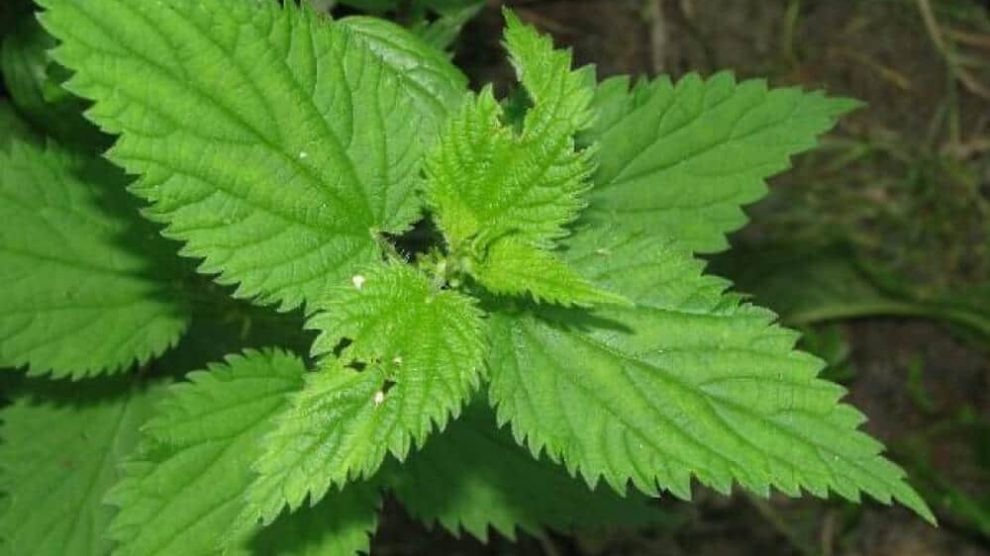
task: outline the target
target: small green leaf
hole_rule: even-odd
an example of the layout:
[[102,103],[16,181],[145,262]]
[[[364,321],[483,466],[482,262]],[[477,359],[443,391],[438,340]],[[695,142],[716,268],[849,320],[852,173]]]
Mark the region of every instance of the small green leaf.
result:
[[858,502],[862,491],[887,504],[894,498],[928,520],[934,519],[926,504],[904,480],[904,471],[881,456],[882,445],[857,429],[865,421],[862,413],[838,401],[845,393],[842,387],[817,378],[822,361],[793,349],[797,334],[773,324],[773,313],[740,302],[738,296],[722,293],[728,283],[701,275],[702,267],[685,249],[666,241],[591,228],[575,234],[566,259],[593,280],[636,301],[635,309],[603,307],[590,311],[547,310],[492,316],[491,398],[498,406],[499,422],[511,421],[516,439],[527,443],[535,455],[545,448],[551,457],[582,473],[593,485],[600,477],[622,492],[629,481],[647,494],[666,489],[683,498],[690,498],[692,478],[721,492],[730,492],[734,481],[765,497],[772,486],[793,497],[803,490],[824,498],[831,491]]
[[103,556],[110,553],[111,545],[104,532],[115,514],[113,508],[102,503],[105,492],[119,477],[118,465],[138,442],[138,429],[150,413],[153,400],[157,399],[161,389],[139,387],[121,379],[103,379],[77,384],[33,383],[0,413],[3,424],[0,428],[0,490],[3,494],[3,509],[0,513],[0,537],[4,554],[22,555]]
[[421,272],[406,265],[392,264],[355,276],[344,286],[334,287],[319,306],[326,311],[315,315],[309,324],[322,332],[314,345],[314,355],[326,355],[318,372],[308,375],[305,388],[293,398],[291,407],[277,418],[277,428],[266,438],[266,448],[256,467],[259,476],[247,493],[251,505],[244,520],[271,522],[287,504],[292,510],[300,506],[308,494],[311,501],[319,501],[333,484],[342,485],[352,478],[372,476],[389,453],[403,460],[414,442],[421,444],[434,428],[442,429],[477,388],[482,374],[484,347],[481,314],[470,299],[454,291],[437,289]]
[[252,480],[251,465],[261,450],[260,440],[271,425],[271,418],[285,407],[287,394],[300,390],[305,369],[298,358],[279,351],[250,352],[228,358],[224,364],[212,366],[209,370],[190,373],[187,382],[177,384],[158,408],[155,417],[147,424],[137,453],[124,468],[124,477],[109,494],[108,500],[121,509],[110,529],[110,537],[119,542],[116,554],[141,556],[203,554],[213,553],[243,507],[243,493]]
[[545,302],[567,306],[590,306],[598,304],[632,305],[625,297],[598,288],[557,257],[554,253],[536,248],[510,236],[492,244],[484,257],[472,267],[472,274],[483,287],[496,294],[520,295],[529,293],[536,302]]
[[563,143],[569,151],[573,149],[573,144],[568,138],[592,125],[595,113],[591,105],[594,94],[594,75],[592,66],[572,71],[572,56],[570,50],[554,50],[551,36],[539,34],[533,27],[523,24],[513,12],[507,9],[502,11],[506,19],[505,44],[518,79],[522,84],[533,104],[525,116],[522,133],[523,139],[529,139]]
[[122,177],[113,167],[98,161],[87,162],[51,145],[47,147],[14,139],[9,151],[0,151],[0,284],[0,367],[27,367],[30,375],[50,373],[55,376],[77,378],[126,369],[135,362],[144,363],[174,345],[188,324],[188,309],[173,283],[178,277],[166,252],[170,249],[150,226],[141,223],[131,199],[122,188]]
[[446,2],[432,2],[432,9],[437,12],[437,16],[434,20],[424,16],[409,29],[426,42],[439,51],[446,51],[454,44],[464,27],[485,8],[486,0],[455,0]]
[[441,57],[422,58],[413,72],[398,53],[419,39],[395,27],[389,44],[354,23],[335,23],[294,2],[230,2],[223,0],[41,0],[43,25],[62,42],[54,57],[76,73],[65,86],[96,104],[86,114],[106,131],[122,135],[108,156],[140,179],[132,189],[152,204],[146,214],[167,224],[167,236],[187,242],[183,254],[205,260],[199,269],[225,284],[239,284],[236,294],[290,309],[317,298],[325,285],[379,258],[378,233],[404,231],[418,216],[421,157],[440,129],[452,91],[463,87],[463,77]]
[[716,252],[728,247],[724,235],[741,227],[747,220],[740,207],[760,199],[766,192],[765,179],[790,167],[789,157],[814,147],[818,136],[832,128],[839,116],[859,106],[859,102],[843,98],[827,98],[821,93],[806,93],[797,88],[769,89],[762,79],[739,82],[729,73],[720,73],[706,80],[693,73],[673,84],[668,77],[639,82],[630,90],[628,77],[614,77],[599,85],[593,105],[600,118],[582,140],[595,143],[598,167],[585,218],[590,222],[674,238],[695,252]]
[[540,36],[530,27],[524,26],[507,11],[506,44],[519,77],[534,104],[525,115],[521,131],[517,133],[503,122],[506,114],[487,87],[453,117],[426,163],[428,198],[452,251],[459,251],[466,242],[473,240],[482,245],[510,233],[541,247],[549,247],[554,240],[567,234],[565,226],[576,218],[585,203],[579,197],[590,187],[587,178],[591,175],[590,151],[575,151],[573,135],[590,124],[592,113],[589,106],[593,94],[587,71],[571,71],[570,52],[553,50],[550,38]]
[[591,491],[587,485],[568,475],[563,468],[546,461],[536,459],[516,445],[507,430],[497,430],[491,411],[481,404],[472,404],[461,418],[390,474],[390,482],[405,509],[417,518],[428,523],[438,522],[452,533],[459,534],[462,529],[483,541],[487,540],[489,527],[513,540],[517,529],[535,535],[541,535],[545,526],[565,533],[575,527],[634,526],[663,519],[660,512],[649,506],[646,498],[634,493],[624,499],[604,487]]

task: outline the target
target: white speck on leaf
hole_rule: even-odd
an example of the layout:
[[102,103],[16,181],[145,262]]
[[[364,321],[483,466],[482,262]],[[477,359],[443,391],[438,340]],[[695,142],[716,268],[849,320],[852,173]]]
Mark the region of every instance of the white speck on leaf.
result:
[[385,399],[385,393],[379,389],[374,395],[373,400],[376,407],[381,405]]
[[308,153],[304,151],[301,151],[298,156],[300,159],[304,159],[308,157]]
[[359,275],[354,275],[352,278],[352,283],[356,289],[361,290],[366,280],[365,276]]

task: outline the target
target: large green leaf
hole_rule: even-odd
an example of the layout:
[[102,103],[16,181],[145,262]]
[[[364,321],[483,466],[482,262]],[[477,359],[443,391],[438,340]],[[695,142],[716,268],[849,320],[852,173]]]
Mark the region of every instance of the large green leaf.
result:
[[429,523],[438,523],[456,535],[463,529],[481,540],[487,540],[489,527],[509,538],[514,538],[517,529],[538,536],[547,527],[566,532],[574,527],[633,526],[662,519],[659,511],[647,505],[647,498],[633,494],[624,499],[602,486],[593,492],[582,482],[568,475],[563,468],[549,462],[535,459],[515,443],[507,430],[497,430],[491,411],[480,404],[474,404],[441,435],[429,441],[424,449],[416,453],[390,473],[390,483],[406,510],[416,517]]
[[421,444],[434,428],[443,428],[460,410],[480,382],[483,364],[483,336],[480,312],[469,298],[453,291],[440,289],[425,276],[408,265],[392,264],[355,277],[344,286],[333,288],[321,305],[326,310],[313,318],[310,324],[322,332],[314,345],[314,354],[326,356],[319,371],[308,376],[305,388],[293,397],[291,407],[278,416],[276,429],[266,438],[266,447],[256,467],[260,475],[247,492],[251,505],[245,519],[269,522],[287,505],[294,510],[308,497],[312,501],[320,500],[332,485],[342,485],[352,478],[373,476],[389,452],[403,460],[414,442]]
[[706,80],[692,73],[675,83],[665,77],[636,83],[631,89],[628,77],[616,77],[603,82],[598,88],[593,105],[599,115],[594,128],[583,140],[596,142],[598,168],[586,218],[600,225],[607,222],[628,231],[643,231],[675,238],[696,252],[714,252],[728,247],[724,235],[741,227],[747,220],[741,208],[766,194],[765,179],[790,167],[789,157],[816,146],[816,137],[832,128],[838,116],[858,106],[856,100],[827,98],[821,93],[806,93],[797,88],[769,89],[763,80],[751,80],[738,83],[730,73],[720,73]]
[[904,472],[881,455],[882,445],[857,429],[865,419],[861,413],[839,401],[845,390],[816,377],[822,362],[793,348],[797,335],[773,324],[774,315],[725,293],[726,282],[701,275],[702,267],[685,249],[666,241],[597,229],[576,233],[566,258],[586,275],[637,302],[634,309],[603,308],[592,311],[546,310],[499,314],[492,319],[491,398],[498,406],[499,422],[511,421],[517,440],[526,441],[534,454],[544,450],[593,482],[601,478],[622,491],[630,481],[647,494],[664,488],[683,498],[690,498],[692,478],[725,493],[736,483],[765,496],[772,486],[794,497],[803,490],[822,497],[832,491],[856,501],[862,491],[885,503],[894,498],[929,520],[934,519],[926,505],[904,480]]
[[120,476],[118,465],[138,441],[138,429],[151,412],[152,401],[158,398],[159,389],[142,388],[120,379],[105,379],[78,384],[32,384],[0,413],[3,424],[0,428],[0,490],[3,494],[3,509],[0,513],[0,540],[3,554],[15,555],[104,556],[110,552],[111,544],[104,534],[114,514],[113,508],[103,504],[104,494]]
[[188,323],[188,310],[176,285],[177,275],[157,231],[141,222],[116,170],[103,162],[82,160],[53,146],[14,140],[8,151],[0,151],[0,284],[0,366],[27,366],[30,374],[48,373],[76,378],[124,369],[136,362],[143,363],[175,344]]
[[304,366],[298,358],[279,351],[250,352],[229,358],[224,364],[190,374],[187,381],[174,386],[144,430],[144,435],[137,452],[127,463],[123,479],[111,491],[108,500],[121,509],[110,529],[110,536],[120,543],[117,554],[147,556],[163,554],[211,554],[218,548],[243,506],[243,492],[252,480],[251,465],[261,450],[260,441],[270,426],[272,417],[285,407],[287,395],[301,388]]
[[[222,0],[88,0],[44,0],[43,25],[63,43],[54,53],[57,60],[77,73],[65,86],[96,103],[87,115],[106,131],[122,135],[108,156],[128,171],[142,176],[132,190],[152,203],[146,214],[167,224],[166,235],[187,242],[183,254],[204,259],[201,271],[218,275],[219,282],[240,284],[236,294],[292,308],[317,297],[325,285],[378,258],[380,233],[404,231],[417,216],[421,205],[414,193],[419,184],[420,159],[439,129],[452,89],[461,88],[464,79],[441,58],[422,58],[420,71],[411,72],[396,52],[418,40],[395,27],[389,45],[355,25],[334,23],[293,2],[229,2]],[[425,74],[433,87],[412,87]]]

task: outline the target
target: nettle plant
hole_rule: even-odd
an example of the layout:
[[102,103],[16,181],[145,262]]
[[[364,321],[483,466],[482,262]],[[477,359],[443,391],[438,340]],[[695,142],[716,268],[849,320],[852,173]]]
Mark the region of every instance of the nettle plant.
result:
[[[689,500],[694,482],[728,494],[735,484],[764,497],[771,492],[896,500],[931,521],[933,515],[875,441],[859,430],[864,415],[840,402],[845,390],[817,377],[822,362],[794,349],[797,336],[704,271],[695,254],[716,252],[745,220],[740,207],[765,193],[765,178],[788,167],[789,157],[807,148],[856,102],[721,75],[633,81],[623,76],[597,82],[592,68],[571,69],[571,55],[506,11],[504,44],[521,86],[501,102],[489,86],[475,93],[447,56],[395,24],[361,16],[333,21],[307,7],[265,0],[42,0],[41,23],[59,44],[50,54],[69,79],[40,75],[47,86],[88,100],[87,118],[117,139],[106,155],[122,172],[69,140],[37,140],[6,115],[0,162],[0,366],[28,369],[4,410],[0,484],[6,494],[0,529],[6,552],[71,554],[348,553],[368,550],[383,492],[391,491],[415,517],[485,539],[490,528],[505,534],[655,519],[649,498],[666,492]],[[242,318],[240,333],[216,337],[196,316],[228,291],[235,297],[305,317],[308,330],[270,335]],[[259,337],[275,347],[242,350],[181,378],[201,353],[242,349]],[[171,239],[215,285],[185,268]],[[4,68],[24,62],[13,40]],[[311,342],[308,356],[286,348]],[[265,313],[228,300],[239,311]]]

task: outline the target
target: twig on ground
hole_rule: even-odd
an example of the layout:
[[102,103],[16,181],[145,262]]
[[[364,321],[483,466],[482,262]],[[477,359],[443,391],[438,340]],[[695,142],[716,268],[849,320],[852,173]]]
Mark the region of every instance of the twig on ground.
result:
[[928,34],[939,52],[945,59],[954,77],[970,92],[986,100],[990,100],[990,88],[983,84],[967,70],[958,64],[953,51],[946,41],[941,28],[935,16],[931,6],[930,0],[916,0],[916,4],[921,15]]
[[668,37],[667,23],[664,8],[665,0],[646,0],[645,12],[649,26],[651,67],[654,73],[658,74],[663,72],[666,68],[666,60]]

